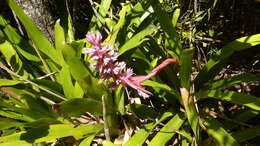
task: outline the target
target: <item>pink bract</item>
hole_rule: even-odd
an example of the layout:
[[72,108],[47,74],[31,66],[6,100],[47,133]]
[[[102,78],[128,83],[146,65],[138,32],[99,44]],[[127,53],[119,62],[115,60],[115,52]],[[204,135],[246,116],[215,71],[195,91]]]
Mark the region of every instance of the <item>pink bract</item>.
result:
[[170,58],[163,61],[160,65],[155,68],[147,75],[138,76],[134,76],[133,70],[130,68],[126,68],[126,63],[117,61],[117,53],[115,52],[114,51],[112,46],[108,45],[103,46],[101,45],[102,37],[100,33],[94,34],[96,33],[91,32],[86,36],[86,40],[92,45],[93,45],[93,48],[84,48],[84,52],[90,55],[90,59],[96,62],[96,63],[91,66],[93,68],[98,72],[100,73],[102,81],[103,80],[107,80],[110,78],[112,78],[114,82],[111,86],[115,87],[121,84],[124,86],[129,86],[134,89],[137,90],[138,94],[144,98],[147,98],[154,94],[149,91],[145,90],[145,88],[141,86],[141,83],[149,79],[154,76],[160,71],[167,66],[172,63],[177,64],[179,64],[178,60]]

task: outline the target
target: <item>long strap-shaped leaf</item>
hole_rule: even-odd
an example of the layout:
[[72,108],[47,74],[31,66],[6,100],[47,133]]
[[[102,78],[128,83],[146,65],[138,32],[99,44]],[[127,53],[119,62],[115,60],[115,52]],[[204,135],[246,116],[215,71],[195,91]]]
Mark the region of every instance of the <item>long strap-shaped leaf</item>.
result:
[[231,103],[243,105],[258,111],[260,110],[260,98],[250,95],[245,94],[232,91],[231,91],[224,93],[220,90],[210,90],[212,91],[201,93],[203,92],[198,93],[198,97],[201,99],[202,98],[214,98],[223,100],[231,102]]
[[239,146],[239,143],[224,129],[221,123],[220,124],[217,120],[213,119],[205,119],[205,122],[204,123],[207,128],[207,133],[210,135],[217,141],[220,146]]
[[167,112],[165,113],[164,113],[158,122],[154,123],[155,122],[147,124],[144,128],[141,129],[133,136],[132,137],[125,145],[126,146],[139,146],[143,145],[143,144],[149,135],[151,131],[155,128],[155,126],[166,119],[173,114]]
[[195,80],[195,85],[196,89],[199,89],[203,87],[204,83],[205,83],[210,80],[217,75],[224,65],[229,56],[230,56],[236,51],[241,51],[245,49],[247,49],[260,44],[260,34],[256,34],[254,35],[248,36],[237,39],[223,47],[222,49],[218,51],[216,56],[209,60],[208,62],[199,73]]
[[244,142],[253,138],[255,138],[255,137],[260,135],[260,127],[259,125],[257,126],[252,128],[244,129],[240,131],[233,133],[232,132],[232,136],[236,139],[237,139],[238,142]]
[[159,22],[162,28],[165,32],[166,37],[166,41],[168,44],[168,49],[172,50],[174,53],[174,57],[178,59],[180,54],[180,50],[178,42],[178,38],[177,37],[175,28],[174,28],[171,20],[168,16],[166,12],[162,9],[158,0],[152,0],[151,4],[154,10],[155,14],[156,15]]
[[31,61],[35,61],[39,62],[40,60],[37,56],[37,54],[32,46],[14,30],[16,29],[14,28],[9,24],[8,23],[1,15],[0,17],[0,25],[3,29],[4,34],[6,35],[6,39],[12,43],[12,44],[17,50],[20,53],[27,59]]
[[176,114],[178,115],[176,115],[162,128],[161,129],[152,140],[149,144],[149,146],[157,146],[164,145],[176,134],[176,130],[178,130],[182,125],[185,120],[180,117],[180,115]]
[[92,135],[97,133],[101,131],[103,127],[102,124],[85,125],[81,125],[75,128],[72,124],[56,124],[54,125],[50,125],[48,126],[46,125],[31,129],[26,132],[24,131],[14,134],[8,136],[0,137],[0,142],[6,142],[25,141],[31,143],[38,143],[48,141],[54,141],[55,139],[69,136],[73,136],[77,139],[79,139],[83,137],[83,136]]
[[244,73],[242,74],[238,74],[240,75],[233,76],[229,78],[221,80],[219,80],[211,84],[211,89],[221,89],[229,87],[233,85],[238,84],[244,82],[255,82],[260,80],[260,76],[259,75],[255,75],[248,73]]

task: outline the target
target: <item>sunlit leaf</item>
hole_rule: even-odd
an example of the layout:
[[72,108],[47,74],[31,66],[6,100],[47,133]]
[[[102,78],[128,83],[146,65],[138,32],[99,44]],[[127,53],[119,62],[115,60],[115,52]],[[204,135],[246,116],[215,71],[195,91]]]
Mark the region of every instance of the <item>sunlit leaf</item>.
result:
[[153,25],[149,25],[149,26],[141,31],[135,35],[122,46],[119,50],[119,54],[121,55],[127,51],[128,51],[136,47],[141,44],[144,40],[145,36],[150,35],[156,31],[156,27]]
[[223,93],[222,91],[216,90],[210,90],[209,92],[201,93],[198,94],[198,97],[202,98],[206,98],[211,97],[209,98],[214,98],[227,101],[236,104],[238,104],[246,106],[255,110],[260,110],[260,98],[255,96],[249,95],[243,93],[239,93],[234,91],[230,91]]
[[102,105],[101,101],[97,101],[89,98],[85,98],[81,99],[72,99],[65,101],[61,103],[60,104],[60,110],[61,114],[65,116],[65,117],[69,117],[73,116],[75,117],[80,115],[86,112],[89,112],[96,115],[101,115],[102,113]]
[[252,47],[260,44],[260,34],[256,34],[254,35],[248,36],[237,39],[226,45],[216,53],[218,54],[207,62],[207,63],[199,73],[196,78],[195,81],[195,85],[196,89],[201,89],[204,85],[207,82],[212,80],[220,71],[225,64],[227,59],[231,55],[236,51],[241,51]]
[[207,133],[211,136],[217,141],[219,145],[224,146],[239,146],[239,143],[227,132],[217,120],[213,119],[205,119],[205,122],[204,123],[207,129]]
[[136,134],[132,136],[130,140],[127,141],[127,143],[125,143],[125,146],[142,146],[145,141],[149,135],[150,133],[151,135],[151,129],[152,131],[155,127],[155,126],[169,117],[173,115],[172,114],[167,112],[163,114],[158,122],[154,123],[155,122],[147,124],[144,128],[140,129]]
[[55,125],[46,125],[33,128],[27,131],[20,132],[18,133],[7,136],[0,137],[0,142],[10,142],[23,141],[31,143],[48,142],[54,141],[58,138],[66,137],[68,136],[72,136],[78,139],[82,138],[83,136],[92,135],[97,133],[101,131],[103,127],[102,124],[85,125],[81,125],[77,127],[75,127],[71,124],[57,124]]
[[181,118],[180,115],[176,114],[170,121],[166,123],[164,127],[160,129],[160,130],[151,141],[148,145],[149,146],[153,146],[166,145],[166,144],[176,133],[175,131],[179,129],[182,125],[184,121],[185,120]]
[[81,142],[79,146],[91,146],[91,144],[93,140],[95,137],[93,134],[92,136],[90,136],[86,138]]

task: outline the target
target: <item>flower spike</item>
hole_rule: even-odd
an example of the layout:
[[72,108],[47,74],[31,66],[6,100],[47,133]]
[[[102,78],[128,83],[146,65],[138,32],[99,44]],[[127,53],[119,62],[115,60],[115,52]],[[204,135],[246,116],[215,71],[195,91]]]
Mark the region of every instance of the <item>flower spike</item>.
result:
[[101,45],[102,37],[100,33],[95,34],[92,32],[86,36],[86,40],[95,47],[93,48],[84,48],[84,52],[90,55],[90,59],[96,62],[96,63],[91,66],[93,68],[100,73],[101,77],[101,79],[105,81],[110,78],[112,78],[114,82],[111,87],[115,87],[121,84],[124,86],[129,86],[137,91],[140,96],[144,98],[147,98],[154,94],[149,91],[145,90],[145,88],[141,86],[141,83],[149,79],[154,76],[160,71],[167,66],[172,63],[179,65],[179,64],[178,60],[174,59],[168,59],[164,61],[158,66],[149,73],[150,74],[139,76],[134,76],[133,70],[130,68],[126,68],[126,66],[125,62],[121,62],[117,61],[117,56],[118,56],[116,52],[114,52],[113,47],[109,45],[103,46]]

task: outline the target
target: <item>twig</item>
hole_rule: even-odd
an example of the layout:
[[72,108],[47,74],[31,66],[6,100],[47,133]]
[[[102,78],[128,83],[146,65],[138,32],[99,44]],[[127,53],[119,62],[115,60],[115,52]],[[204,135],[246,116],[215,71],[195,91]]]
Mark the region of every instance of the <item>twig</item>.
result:
[[[93,8],[92,4],[93,6],[93,2],[94,1],[90,0],[89,1],[91,5],[91,7],[96,17],[102,25],[106,26],[101,20],[99,17],[99,15],[95,8]],[[104,31],[105,30],[107,34],[109,34],[109,30],[108,29],[104,27]]]
[[16,22],[18,26],[18,28],[22,36],[24,36],[24,32],[23,31],[20,23],[14,11],[12,10],[13,15]]
[[102,101],[103,113],[104,127],[104,132],[106,140],[106,141],[110,141],[110,137],[108,125],[106,117],[106,108],[104,96],[102,96]]
[[51,105],[57,104],[55,102],[43,96],[40,96],[40,100],[41,99],[47,103],[49,103]]
[[[52,74],[51,73],[51,72],[47,64],[43,58],[42,57],[38,49],[38,47],[37,49],[35,45],[33,48],[34,48],[41,61],[43,64],[43,65],[45,68],[48,74]],[[54,81],[55,81],[54,77],[51,75],[50,76],[51,80]]]
[[204,37],[197,35],[194,37],[199,40],[212,42],[215,43],[221,43],[221,40],[214,39],[212,38]]
[[43,76],[36,78],[39,80],[46,78],[52,75],[57,73],[57,71],[53,72],[52,72]]
[[47,89],[27,79],[26,79],[19,75],[14,72],[5,66],[4,64],[0,63],[0,68],[1,68],[5,70],[9,73],[19,78],[19,79],[24,81],[36,87],[37,87],[42,90],[60,99],[66,101],[64,100],[68,100],[67,99]]

